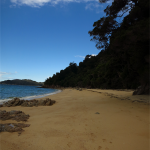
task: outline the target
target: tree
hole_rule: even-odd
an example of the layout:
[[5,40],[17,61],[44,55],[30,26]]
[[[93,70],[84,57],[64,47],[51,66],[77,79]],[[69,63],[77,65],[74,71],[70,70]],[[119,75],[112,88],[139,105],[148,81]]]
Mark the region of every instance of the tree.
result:
[[[70,63],[68,67],[63,70],[61,70],[59,74],[57,73],[51,78],[47,79],[44,84],[52,86],[57,85],[66,87],[69,86],[77,86],[91,88],[111,88],[115,89],[124,88],[135,88],[141,85],[143,86],[142,94],[149,92],[149,55],[149,43],[150,39],[149,34],[149,0],[115,0],[112,4],[105,9],[106,16],[94,23],[94,29],[91,31],[89,31],[90,34],[97,43],[98,48],[102,49],[98,55],[92,58],[91,55],[87,55],[83,61],[79,63],[79,66],[73,62]],[[116,22],[118,17],[122,17],[128,11],[130,11],[129,14],[124,17],[121,23]],[[108,0],[100,0],[100,2],[105,2]]]
[[[91,35],[89,36],[93,36],[92,41],[96,41],[96,47],[99,49],[104,50],[108,48],[110,42],[110,38],[113,32],[114,32],[119,28],[121,24],[116,21],[118,17],[122,17],[126,12],[130,11],[135,7],[138,5],[138,0],[114,0],[114,1],[111,6],[109,4],[104,11],[106,13],[106,17],[103,17],[99,20],[93,23],[94,30],[87,32]],[[110,0],[99,0],[100,3],[105,3]]]

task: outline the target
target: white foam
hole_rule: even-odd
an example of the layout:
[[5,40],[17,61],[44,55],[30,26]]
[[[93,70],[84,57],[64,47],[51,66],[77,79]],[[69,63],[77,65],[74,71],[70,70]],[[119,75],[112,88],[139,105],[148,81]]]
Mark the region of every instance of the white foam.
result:
[[[38,98],[40,98],[51,95],[56,94],[62,92],[62,90],[59,90],[55,92],[42,95],[38,95],[30,96],[20,98],[18,99],[24,100],[22,99],[26,100],[30,100]],[[0,99],[0,104],[2,104],[8,101],[13,100],[11,99],[3,99],[5,100]]]

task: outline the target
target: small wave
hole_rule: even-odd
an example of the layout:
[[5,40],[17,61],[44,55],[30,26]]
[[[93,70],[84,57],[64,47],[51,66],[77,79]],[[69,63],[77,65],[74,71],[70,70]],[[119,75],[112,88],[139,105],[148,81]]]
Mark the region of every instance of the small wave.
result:
[[[20,98],[22,100],[32,100],[33,99],[45,97],[51,95],[56,94],[62,92],[62,90],[59,90],[51,93],[40,95],[29,96]],[[0,104],[4,104],[2,103],[12,100],[12,98],[7,98],[9,99],[0,99]]]

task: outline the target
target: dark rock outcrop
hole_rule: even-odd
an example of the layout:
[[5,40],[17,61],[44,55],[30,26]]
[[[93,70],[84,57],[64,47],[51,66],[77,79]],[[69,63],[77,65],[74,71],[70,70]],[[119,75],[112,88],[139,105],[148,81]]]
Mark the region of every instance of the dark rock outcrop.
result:
[[7,123],[5,124],[0,124],[0,132],[19,132],[17,133],[21,134],[21,132],[25,131],[21,128],[29,127],[30,125],[29,124],[19,123]]
[[149,85],[141,85],[143,86],[139,86],[133,93],[133,95],[139,95],[146,94],[150,94],[150,89]]
[[49,106],[54,104],[55,102],[55,101],[48,98],[45,100],[35,100],[37,99],[29,100],[21,100],[18,98],[14,98],[14,99],[4,103],[4,104],[0,106],[2,107],[8,107],[21,106],[26,107],[41,106]]
[[[18,98],[14,98],[13,100],[6,102],[2,105],[0,105],[0,107],[9,107],[20,106],[25,107],[42,106],[49,106],[54,104],[55,102],[55,101],[48,98],[45,100],[35,100],[37,99],[31,100],[21,100]],[[27,113],[27,115],[23,112],[22,111],[12,110],[8,112],[4,110],[0,110],[0,120],[4,121],[7,120],[15,120],[19,122],[20,121],[24,121],[26,122],[29,118],[30,117]],[[19,123],[6,123],[4,124],[0,124],[0,132],[18,132],[18,136],[19,135],[24,131],[22,128],[31,126],[29,124]]]
[[9,112],[8,112],[4,110],[0,110],[0,120],[4,120],[2,121],[6,120],[10,120],[11,118],[11,120],[22,121],[27,121],[28,120],[30,116],[25,114],[24,112],[20,111],[12,110]]
[[82,88],[78,88],[77,86],[76,90],[82,91]]
[[[7,120],[15,120],[19,122],[20,121],[26,121],[28,120],[30,116],[25,114],[24,112],[20,111],[12,110],[8,112],[4,110],[0,110],[0,120],[4,121]],[[31,124],[17,123],[6,123],[4,124],[0,124],[0,132],[18,132],[19,136],[24,130],[21,128],[29,127],[30,125]]]

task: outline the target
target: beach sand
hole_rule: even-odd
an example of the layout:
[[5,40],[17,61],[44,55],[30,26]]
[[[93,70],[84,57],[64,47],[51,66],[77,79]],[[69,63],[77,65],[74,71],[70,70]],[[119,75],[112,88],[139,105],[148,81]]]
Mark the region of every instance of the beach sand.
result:
[[[0,110],[4,110],[8,111],[13,110],[20,110],[25,113],[30,115],[30,117],[26,124],[30,124],[30,127],[23,128],[25,130],[19,137],[17,132],[9,133],[11,132],[4,132],[0,133],[0,150],[149,150],[150,146],[149,131],[150,124],[149,119],[149,105],[146,103],[141,103],[136,101],[149,101],[149,96],[144,95],[132,96],[133,91],[125,90],[127,91],[109,90],[91,89],[79,91],[74,89],[64,89],[62,92],[54,95],[46,96],[57,102],[51,106],[25,107],[4,107],[0,108]],[[12,123],[17,122],[12,120],[5,121],[0,121],[2,123]]]

